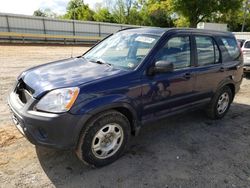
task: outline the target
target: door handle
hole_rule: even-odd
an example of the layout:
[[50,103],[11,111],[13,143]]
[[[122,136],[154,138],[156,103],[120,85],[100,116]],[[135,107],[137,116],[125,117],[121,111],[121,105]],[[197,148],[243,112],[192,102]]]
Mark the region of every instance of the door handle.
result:
[[190,79],[192,75],[190,74],[192,73],[185,73],[184,76],[184,78],[189,79]]

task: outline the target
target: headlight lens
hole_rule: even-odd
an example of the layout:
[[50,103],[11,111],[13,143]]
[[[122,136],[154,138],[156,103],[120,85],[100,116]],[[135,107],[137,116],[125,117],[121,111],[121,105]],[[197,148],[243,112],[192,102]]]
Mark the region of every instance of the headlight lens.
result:
[[79,88],[75,87],[71,87],[73,88],[69,88],[57,89],[52,91],[48,93],[40,100],[36,106],[37,109],[42,111],[58,113],[66,112],[66,111],[70,110],[70,109],[74,103],[79,93]]

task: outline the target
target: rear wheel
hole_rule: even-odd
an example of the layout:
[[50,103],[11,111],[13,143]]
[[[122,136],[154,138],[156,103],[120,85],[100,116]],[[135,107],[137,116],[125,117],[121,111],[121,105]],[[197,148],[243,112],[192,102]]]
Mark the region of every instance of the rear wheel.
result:
[[217,92],[211,101],[208,107],[207,111],[207,115],[212,119],[219,119],[225,116],[225,115],[229,109],[233,98],[233,95],[231,89],[227,86],[225,87],[224,87]]
[[130,125],[128,119],[124,115],[117,111],[106,111],[108,112],[101,113],[95,117],[87,124],[85,129],[81,135],[78,147],[76,152],[79,159],[91,165],[98,167],[104,166],[109,164],[113,162],[119,158],[125,151],[128,145],[130,137]]

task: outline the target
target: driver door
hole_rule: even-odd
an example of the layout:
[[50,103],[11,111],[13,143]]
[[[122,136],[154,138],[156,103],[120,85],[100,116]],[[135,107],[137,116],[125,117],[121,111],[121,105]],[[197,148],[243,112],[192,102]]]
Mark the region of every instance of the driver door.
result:
[[166,115],[190,106],[193,101],[195,78],[193,75],[193,58],[191,50],[191,37],[187,34],[188,35],[173,36],[167,40],[167,41],[160,49],[157,53],[154,59],[154,62],[160,61],[164,61],[173,63],[174,67],[174,71],[165,73],[157,73],[152,76],[146,75],[143,80],[142,97],[143,108],[142,113],[143,113],[142,118],[143,121],[151,120],[155,118],[159,118]]

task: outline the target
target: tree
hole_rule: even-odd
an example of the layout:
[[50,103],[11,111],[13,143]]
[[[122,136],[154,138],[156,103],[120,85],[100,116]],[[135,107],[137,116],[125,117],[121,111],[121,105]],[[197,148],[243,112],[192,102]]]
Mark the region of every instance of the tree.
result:
[[120,23],[126,24],[130,24],[132,19],[135,19],[131,17],[131,11],[134,7],[135,0],[116,0],[113,9],[113,14],[115,22]]
[[141,10],[140,12],[142,20],[142,25],[146,25],[162,27],[173,27],[174,25],[172,17],[171,17],[173,14],[170,2],[170,0],[141,0],[137,2],[139,2],[139,6],[141,6]]
[[114,22],[114,18],[112,14],[111,14],[107,8],[101,8],[99,9],[95,12],[95,13],[93,17],[95,21],[103,22],[107,22],[111,23]]
[[81,0],[71,0],[68,4],[67,8],[67,12],[64,17],[64,18],[68,19],[81,20],[87,20],[92,21],[93,19],[94,11],[91,10],[88,5],[84,4],[85,3]]
[[35,11],[34,10],[33,16],[46,17],[46,15],[43,10],[39,9]]
[[208,19],[214,14],[218,15],[227,13],[228,11],[233,10],[237,10],[241,7],[242,3],[242,0],[172,0],[172,4],[175,11],[182,16],[186,18],[190,25],[188,26],[192,27],[196,27],[198,23],[204,20],[204,19]]
[[126,19],[127,23],[131,23],[130,22],[132,18],[130,17],[131,15],[131,10],[133,7],[133,0],[127,0],[125,1],[125,5]]
[[142,17],[141,16],[140,11],[138,11],[138,9],[135,4],[130,11],[129,22],[129,24],[136,25],[143,25],[142,21],[143,21]]
[[116,0],[113,12],[113,14],[115,22],[122,24],[122,23],[126,23],[126,18],[125,5],[124,0]]
[[58,17],[57,14],[52,11],[50,10],[52,9],[39,9],[35,11],[34,11],[33,15],[36,16],[44,17],[57,18]]
[[228,24],[228,27],[230,31],[241,31],[243,23],[245,11],[246,11],[245,30],[245,31],[249,31],[250,27],[250,19],[249,10],[250,6],[249,3],[247,7],[245,7],[246,3],[246,0],[244,0],[240,9],[232,9],[222,14],[213,14],[209,20],[210,21],[218,23],[224,23]]
[[182,16],[180,17],[174,21],[175,26],[178,27],[189,27],[190,23],[189,22],[185,17]]

